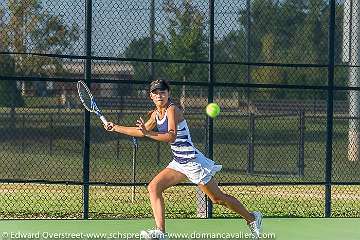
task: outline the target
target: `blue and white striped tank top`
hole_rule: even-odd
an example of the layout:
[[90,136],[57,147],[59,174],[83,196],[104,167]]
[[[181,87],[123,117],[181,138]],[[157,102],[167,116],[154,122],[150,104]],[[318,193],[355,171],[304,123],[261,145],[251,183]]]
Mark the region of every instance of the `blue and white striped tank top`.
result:
[[[194,146],[192,142],[188,126],[185,119],[177,124],[177,131],[176,140],[170,144],[174,159],[176,161],[182,164],[188,163],[189,162],[196,158],[198,151]],[[164,116],[160,121],[157,112],[156,116],[157,128],[159,132],[164,133],[168,132],[168,126],[167,109]],[[168,105],[171,106],[172,104]]]

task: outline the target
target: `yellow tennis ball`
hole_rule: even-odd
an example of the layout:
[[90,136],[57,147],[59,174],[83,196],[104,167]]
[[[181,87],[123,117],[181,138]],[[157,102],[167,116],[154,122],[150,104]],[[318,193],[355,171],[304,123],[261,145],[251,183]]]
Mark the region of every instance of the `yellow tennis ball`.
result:
[[220,108],[218,104],[214,103],[209,103],[211,104],[208,104],[206,108],[206,112],[209,117],[214,118],[218,116],[220,112]]

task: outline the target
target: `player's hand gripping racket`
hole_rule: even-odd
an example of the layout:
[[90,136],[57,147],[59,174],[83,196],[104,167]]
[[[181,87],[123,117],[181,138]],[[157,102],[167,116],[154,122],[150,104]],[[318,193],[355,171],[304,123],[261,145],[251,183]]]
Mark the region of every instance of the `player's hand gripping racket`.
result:
[[108,122],[104,116],[102,114],[99,108],[98,108],[95,100],[86,84],[82,81],[78,81],[77,83],[77,87],[80,100],[84,106],[86,110],[87,110],[96,114],[100,119],[105,126],[108,126]]

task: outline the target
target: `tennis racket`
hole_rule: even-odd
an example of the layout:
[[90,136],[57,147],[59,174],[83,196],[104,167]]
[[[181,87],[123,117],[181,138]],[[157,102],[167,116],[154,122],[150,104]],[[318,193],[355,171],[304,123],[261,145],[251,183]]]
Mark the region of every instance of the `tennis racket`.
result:
[[87,110],[96,114],[100,119],[105,126],[109,125],[108,124],[108,122],[106,119],[102,114],[100,110],[97,106],[96,102],[94,98],[86,84],[82,81],[78,81],[77,84],[77,88],[80,100],[84,106],[86,110]]

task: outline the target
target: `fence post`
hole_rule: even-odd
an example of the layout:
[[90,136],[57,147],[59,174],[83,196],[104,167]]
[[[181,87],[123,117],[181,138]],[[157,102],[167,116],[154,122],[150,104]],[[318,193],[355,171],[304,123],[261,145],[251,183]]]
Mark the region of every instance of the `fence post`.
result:
[[207,218],[208,216],[208,208],[207,203],[208,201],[206,196],[197,186],[196,188],[196,199],[197,209],[196,213],[198,218]]
[[299,150],[298,169],[298,175],[301,177],[305,176],[304,175],[304,155],[305,129],[305,112],[302,108],[299,113]]
[[[120,134],[117,135],[117,139],[116,154],[118,160],[120,156]],[[117,113],[117,123],[120,124],[120,113]]]
[[[246,30],[246,61],[249,63],[251,60],[251,11],[251,0],[246,0],[246,13],[247,17]],[[251,106],[250,108],[251,102],[251,98],[250,100],[251,94],[251,89],[248,87],[245,88],[246,94],[246,102],[248,109],[248,110],[251,114]],[[247,65],[247,70],[246,74],[247,84],[249,84],[252,82],[251,77],[251,65]],[[249,159],[251,156],[254,157],[250,153],[250,147],[249,149]],[[250,119],[253,115],[249,115]],[[252,171],[248,172],[250,171],[247,172],[252,173]]]
[[332,154],[333,132],[333,111],[334,89],[334,69],[335,43],[335,0],[331,0],[330,3],[329,24],[328,51],[328,88],[327,111],[327,138],[326,145],[325,180],[325,217],[331,217],[331,199],[332,165]]
[[21,150],[22,148],[22,153],[26,152],[25,151],[25,144],[26,146],[25,141],[26,141],[25,134],[26,130],[25,132],[25,113],[21,113],[22,129],[22,141],[21,139],[22,144],[20,145],[22,145]]
[[136,164],[137,154],[138,146],[138,142],[137,138],[133,137],[132,138],[133,151],[132,160],[132,179],[133,183],[132,190],[132,202],[134,203],[135,199],[136,185],[135,187],[136,179]]
[[[149,43],[150,47],[149,52],[149,57],[150,59],[154,59],[155,50],[154,52],[155,44],[155,0],[150,0],[150,34]],[[150,71],[149,74],[150,81],[154,80],[155,71],[154,64],[153,62],[150,62],[149,71]]]
[[53,148],[53,113],[50,113],[49,116],[50,116],[49,123],[50,134],[49,138],[50,136],[49,143],[49,152],[50,156],[52,156]]
[[[84,141],[83,154],[83,218],[88,220],[89,216],[89,177],[90,165],[89,161],[90,149],[90,114],[88,111],[84,111],[84,136],[83,143]],[[91,83],[91,47],[92,15],[92,0],[86,0],[85,16],[86,16],[85,28],[86,32],[85,41],[86,50],[85,71],[84,73],[85,77],[85,81],[89,87]]]
[[[209,82],[208,89],[208,103],[209,103],[213,102],[214,98],[214,80],[215,82],[214,75],[214,0],[209,0],[209,10],[210,18],[209,25],[210,23],[209,30],[209,36],[208,40],[209,44],[209,55],[208,59],[209,61],[208,84]],[[207,154],[210,159],[213,159],[213,122],[212,118],[208,117],[207,118],[208,126],[207,137],[207,141],[208,149]],[[213,208],[211,200],[207,197],[207,216],[208,218],[212,218],[212,210]]]
[[255,117],[254,113],[250,112],[249,119],[249,124],[248,149],[248,166],[247,170],[248,174],[250,174],[254,173],[254,146],[255,128]]

